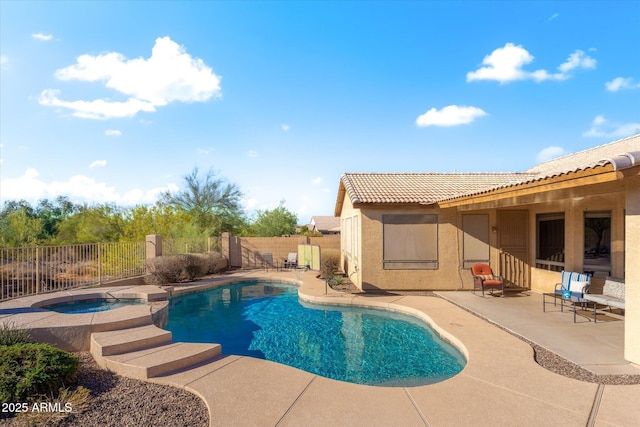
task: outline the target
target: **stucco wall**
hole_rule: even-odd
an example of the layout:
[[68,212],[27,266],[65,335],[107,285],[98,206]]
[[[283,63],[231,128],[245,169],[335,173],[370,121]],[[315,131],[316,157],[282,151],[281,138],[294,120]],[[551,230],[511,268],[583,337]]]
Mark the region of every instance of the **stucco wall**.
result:
[[626,244],[626,255],[625,298],[626,302],[625,321],[625,358],[631,362],[640,365],[640,176],[627,182],[626,195],[626,233],[628,240]]
[[[457,216],[455,209],[410,208],[404,207],[396,208],[369,208],[361,210],[361,228],[362,286],[363,290],[452,290],[461,289],[463,281],[462,276],[467,273],[469,282],[471,276],[468,272],[459,270],[459,235],[456,224]],[[438,269],[402,270],[383,270],[383,229],[382,216],[388,214],[436,214],[438,218]]]
[[[254,268],[261,268],[263,265],[263,259],[262,254],[267,253],[271,253],[274,262],[281,266],[289,253],[298,252],[298,244],[304,244],[319,245],[322,250],[334,249],[337,250],[340,248],[340,235],[328,235],[320,237],[311,237],[296,235],[293,236],[279,237],[243,237],[227,236],[228,245],[235,246],[226,251],[235,255],[229,255],[231,267]],[[225,240],[223,239],[223,247]]]

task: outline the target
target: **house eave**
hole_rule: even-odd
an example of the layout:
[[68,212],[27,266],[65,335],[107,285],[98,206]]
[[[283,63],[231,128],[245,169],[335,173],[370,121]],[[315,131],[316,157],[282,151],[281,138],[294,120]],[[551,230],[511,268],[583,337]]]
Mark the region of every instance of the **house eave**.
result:
[[[458,207],[457,208],[474,206],[478,207],[489,204],[493,206],[498,205],[507,200],[512,201],[517,198],[521,198],[550,192],[597,185],[616,181],[629,174],[632,170],[616,171],[615,165],[608,163],[591,168],[580,170],[533,181],[491,190],[478,194],[470,195],[444,201],[437,203],[442,208]],[[632,169],[640,169],[640,167],[632,167]]]

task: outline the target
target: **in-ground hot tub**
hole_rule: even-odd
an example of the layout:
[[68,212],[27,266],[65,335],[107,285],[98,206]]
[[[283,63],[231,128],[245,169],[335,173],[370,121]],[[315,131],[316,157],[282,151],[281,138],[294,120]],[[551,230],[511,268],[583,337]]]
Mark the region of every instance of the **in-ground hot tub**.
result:
[[43,306],[40,308],[42,308],[65,314],[78,314],[98,312],[119,308],[131,305],[140,305],[147,304],[147,302],[137,299],[104,298],[91,298],[89,299],[76,300]]

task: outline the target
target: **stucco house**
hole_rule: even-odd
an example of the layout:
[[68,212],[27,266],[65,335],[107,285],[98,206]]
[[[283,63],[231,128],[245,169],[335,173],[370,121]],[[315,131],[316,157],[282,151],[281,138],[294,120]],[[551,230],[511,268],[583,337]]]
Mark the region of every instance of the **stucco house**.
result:
[[496,273],[504,276],[508,286],[529,289],[535,292],[552,291],[563,270],[592,272],[595,283],[607,276],[624,278],[626,283],[625,354],[630,361],[640,364],[640,133],[630,137],[551,160],[519,173],[344,173],[340,180],[335,212],[341,223],[341,248],[344,270],[356,286],[363,290],[470,290],[474,286],[470,266],[478,262],[487,262]]

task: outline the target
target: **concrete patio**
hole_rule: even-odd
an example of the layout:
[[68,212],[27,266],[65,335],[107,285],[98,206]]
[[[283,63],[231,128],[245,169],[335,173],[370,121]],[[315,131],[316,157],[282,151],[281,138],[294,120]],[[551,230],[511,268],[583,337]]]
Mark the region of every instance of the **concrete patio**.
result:
[[[298,294],[305,301],[327,304],[360,305],[404,311],[431,321],[440,332],[459,344],[468,357],[468,364],[460,374],[444,382],[420,387],[374,387],[336,381],[264,360],[224,354],[185,369],[151,377],[148,381],[173,385],[190,391],[201,397],[209,408],[211,426],[323,426],[327,425],[354,426],[460,426],[520,426],[543,425],[585,426],[640,426],[640,385],[605,385],[574,380],[546,370],[534,361],[532,347],[523,341],[466,310],[472,310],[492,321],[599,374],[623,373],[640,375],[640,369],[625,362],[622,356],[622,321],[592,323],[582,317],[574,324],[572,314],[550,311],[542,314],[541,295],[501,298],[480,298],[469,293],[443,292],[441,298],[393,295],[378,296],[345,294],[328,289],[314,272],[251,271],[224,275],[179,288],[183,292],[243,279],[304,280]],[[4,318],[21,316],[4,311]]]

